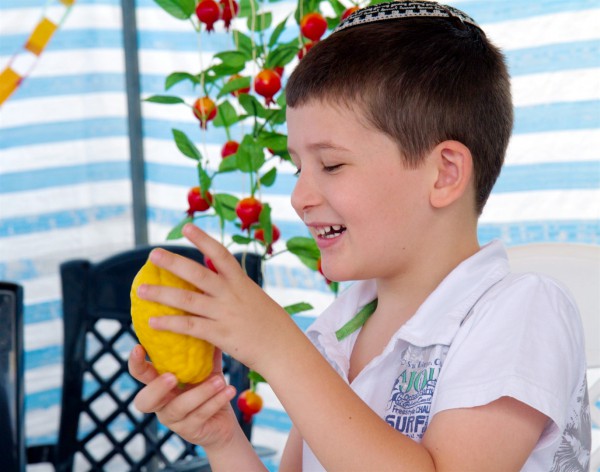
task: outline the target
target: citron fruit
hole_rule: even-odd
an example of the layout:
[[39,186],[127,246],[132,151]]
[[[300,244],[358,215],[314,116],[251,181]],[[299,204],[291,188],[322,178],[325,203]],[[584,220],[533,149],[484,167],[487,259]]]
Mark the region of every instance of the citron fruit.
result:
[[177,378],[180,384],[196,384],[207,378],[212,371],[213,363],[214,346],[210,343],[191,336],[165,331],[154,330],[148,323],[150,317],[180,315],[187,314],[181,310],[141,299],[137,296],[137,289],[142,284],[160,285],[180,288],[195,291],[199,291],[196,287],[157,266],[148,260],[136,275],[131,288],[131,314],[134,329],[140,342],[145,349],[156,370],[160,374],[167,372],[173,373]]

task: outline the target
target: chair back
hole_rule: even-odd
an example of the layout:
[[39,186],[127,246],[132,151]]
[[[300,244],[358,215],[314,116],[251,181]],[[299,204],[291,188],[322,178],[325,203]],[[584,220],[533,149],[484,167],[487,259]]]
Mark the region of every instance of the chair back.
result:
[[588,367],[600,367],[600,246],[583,244],[567,243],[538,243],[511,247],[507,249],[511,267],[514,272],[523,272],[530,271],[545,274],[563,283],[569,290],[574,297],[579,309],[584,329],[586,344],[586,355]]
[[[142,414],[133,408],[133,399],[142,386],[129,375],[127,365],[128,356],[137,339],[131,325],[130,304],[130,290],[134,276],[146,261],[153,246],[126,251],[97,263],[84,260],[68,261],[60,266],[63,300],[64,330],[64,379],[59,434],[54,460],[56,471],[71,471],[76,462],[77,468],[116,471],[156,470],[198,454],[197,447],[188,443],[158,423],[154,415]],[[227,356],[224,369],[230,376],[229,380],[240,392],[249,386],[248,368]],[[236,255],[240,262],[244,257],[244,266],[248,274],[257,284],[262,285],[261,258],[255,254]],[[163,247],[203,264],[203,256],[194,247],[169,245]],[[250,438],[251,422],[244,422],[241,413],[236,412],[245,432]]]
[[[583,325],[586,347],[586,356],[588,367],[595,370],[600,367],[600,246],[569,243],[539,243],[527,245],[508,247],[508,255],[513,272],[521,272],[532,271],[547,275],[563,283],[569,290],[574,297],[579,309]],[[597,428],[600,428],[600,378],[593,379],[591,369],[588,373],[588,391],[590,403],[590,413],[592,424],[594,428],[590,461],[590,470],[600,470],[600,446],[594,438],[598,438]]]
[[23,347],[22,343],[23,335],[23,290],[20,285],[7,282],[0,282],[0,471],[6,471],[25,472],[25,464],[24,403],[23,372]]

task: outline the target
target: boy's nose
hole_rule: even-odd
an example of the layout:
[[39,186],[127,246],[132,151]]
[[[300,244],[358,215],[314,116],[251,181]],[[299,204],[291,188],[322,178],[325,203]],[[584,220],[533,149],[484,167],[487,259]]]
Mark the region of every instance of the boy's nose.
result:
[[317,189],[313,179],[310,179],[308,172],[302,172],[298,177],[294,188],[291,195],[291,202],[292,206],[301,219],[303,218],[306,211],[318,204],[320,200],[320,194]]

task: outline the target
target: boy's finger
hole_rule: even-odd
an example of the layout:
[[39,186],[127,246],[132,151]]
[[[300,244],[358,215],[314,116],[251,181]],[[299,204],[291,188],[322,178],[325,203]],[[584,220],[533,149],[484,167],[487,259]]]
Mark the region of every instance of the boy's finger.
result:
[[215,346],[213,358],[213,367],[212,374],[219,375],[223,374],[223,363],[222,350],[219,348]]
[[196,226],[188,223],[183,227],[182,231],[183,235],[199,249],[206,257],[210,258],[218,273],[227,278],[233,278],[243,273],[239,264],[233,255],[223,245]]
[[168,316],[150,317],[149,322],[150,327],[159,331],[169,331],[175,333],[188,335],[200,339],[210,342],[214,344],[214,340],[211,337],[210,327],[214,325],[214,321],[200,316],[188,315],[172,315]]
[[134,406],[140,411],[144,413],[151,413],[159,411],[174,397],[173,389],[177,387],[178,382],[176,376],[170,373],[166,373],[156,378],[148,384],[138,393],[134,399]]
[[161,248],[158,248],[151,251],[149,258],[152,262],[161,268],[188,282],[197,288],[208,293],[214,293],[219,282],[216,274],[206,267],[188,258]]
[[172,425],[185,419],[190,413],[199,408],[203,408],[206,403],[210,404],[211,400],[227,387],[225,380],[222,376],[212,376],[205,381],[197,385],[193,386],[173,399],[166,407],[162,409],[160,418],[161,422]]
[[146,354],[144,348],[138,344],[131,351],[128,361],[128,370],[132,376],[143,384],[147,384],[156,378],[158,375],[152,364],[146,361]]
[[189,414],[194,421],[194,423],[203,423],[213,417],[235,397],[236,393],[235,387],[228,385],[205,402],[201,407],[196,409]]
[[[147,284],[143,284],[137,289],[138,298],[181,310],[183,312],[192,314],[202,318],[211,318],[214,309],[216,305],[212,297],[202,293],[166,286]],[[185,332],[180,334],[186,334]]]

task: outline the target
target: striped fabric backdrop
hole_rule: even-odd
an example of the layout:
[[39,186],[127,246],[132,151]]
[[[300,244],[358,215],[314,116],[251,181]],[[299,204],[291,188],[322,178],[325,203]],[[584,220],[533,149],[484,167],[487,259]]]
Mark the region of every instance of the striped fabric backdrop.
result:
[[[0,0],[0,97],[14,81],[7,68],[24,79],[0,107],[0,279],[21,283],[25,289],[26,404],[28,445],[56,440],[60,392],[62,327],[58,265],[64,260],[81,257],[97,259],[134,246],[121,11],[119,0],[78,0],[69,8],[71,2],[55,0]],[[516,121],[505,167],[481,219],[480,242],[500,238],[510,246],[548,240],[600,244],[600,0],[465,0],[449,2],[471,14],[506,53],[513,81]],[[171,135],[172,127],[185,131],[213,163],[219,162],[219,149],[226,139],[222,129],[211,127],[202,134],[190,110],[183,105],[142,104],[149,242],[163,243],[169,230],[184,216],[188,188],[197,184],[194,163],[178,152]],[[234,48],[231,39],[218,28],[214,34],[201,36],[202,55],[189,23],[172,19],[150,0],[137,0],[137,16],[142,96],[164,93],[164,78],[173,71],[199,72],[215,52]],[[333,298],[323,280],[303,268],[293,257],[284,254],[273,259],[266,267],[266,290],[282,304],[309,301],[315,310],[295,318],[303,329]],[[269,202],[283,238],[308,234],[291,209],[288,196],[294,184],[293,169],[282,164],[276,185],[263,191],[261,198]],[[266,409],[256,417],[255,443],[282,449],[291,423],[268,386],[261,385],[260,393],[266,398]],[[58,25],[44,50],[35,54],[27,45],[43,17]],[[215,183],[219,190],[243,196],[249,191],[247,182],[228,173]],[[274,25],[294,10],[295,2],[264,3],[274,14]],[[193,101],[192,89],[177,85],[171,92]],[[206,218],[199,224],[217,234],[217,222]],[[272,471],[277,469],[277,457],[268,464]],[[597,430],[594,444],[600,444]],[[244,22],[235,25],[244,30]]]

